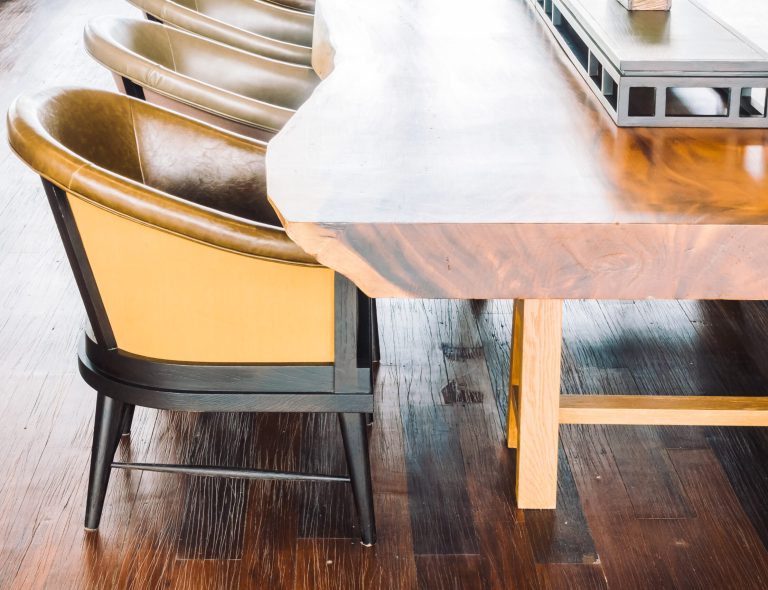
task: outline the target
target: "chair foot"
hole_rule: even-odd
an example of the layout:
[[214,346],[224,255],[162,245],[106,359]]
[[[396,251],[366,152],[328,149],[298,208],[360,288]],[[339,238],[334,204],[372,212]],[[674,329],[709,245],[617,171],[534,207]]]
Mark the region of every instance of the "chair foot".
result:
[[99,393],[97,400],[88,490],[85,521],[85,529],[91,531],[98,529],[111,469],[112,462],[121,431],[124,403]]
[[338,413],[352,487],[360,524],[362,545],[372,546],[376,540],[373,500],[369,454],[365,414],[351,413]]
[[121,433],[124,437],[130,435],[133,418],[135,409],[135,405],[131,404],[125,404],[121,425]]

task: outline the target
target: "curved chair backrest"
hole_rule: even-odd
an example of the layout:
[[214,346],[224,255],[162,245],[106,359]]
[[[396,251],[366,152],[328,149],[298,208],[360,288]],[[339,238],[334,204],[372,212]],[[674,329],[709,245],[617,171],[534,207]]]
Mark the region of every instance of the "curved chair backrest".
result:
[[165,23],[262,56],[303,65],[311,65],[311,51],[313,27],[313,15],[259,0],[127,0],[147,14]]
[[315,12],[315,0],[267,0],[271,3],[286,7],[292,9],[312,14]]
[[266,197],[263,145],[126,96],[96,90],[58,89],[16,99],[8,114],[8,135],[13,150],[50,184],[48,194],[96,336],[104,346],[151,358],[196,362],[333,362],[333,271],[321,266],[287,237]]
[[124,78],[142,87],[147,100],[197,116],[203,115],[176,107],[167,100],[176,101],[229,121],[220,122],[203,116],[199,117],[237,132],[267,140],[280,129],[311,94],[320,80],[311,68],[265,58],[165,25],[143,20],[113,17],[102,17],[90,21],[85,29],[85,45],[91,55],[116,75],[119,86]]

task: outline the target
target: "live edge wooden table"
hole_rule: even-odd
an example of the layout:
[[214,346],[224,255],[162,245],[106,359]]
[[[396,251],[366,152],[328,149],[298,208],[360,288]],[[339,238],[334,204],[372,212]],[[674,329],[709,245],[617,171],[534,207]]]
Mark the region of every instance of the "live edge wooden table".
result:
[[520,508],[555,508],[559,423],[768,425],[768,398],[720,397],[560,395],[562,299],[768,299],[768,131],[749,130],[617,129],[524,0],[353,0],[318,0],[312,65],[325,80],[269,147],[267,158],[268,192],[291,237],[324,264],[346,275],[371,297],[515,299],[508,446],[517,447],[517,501]]

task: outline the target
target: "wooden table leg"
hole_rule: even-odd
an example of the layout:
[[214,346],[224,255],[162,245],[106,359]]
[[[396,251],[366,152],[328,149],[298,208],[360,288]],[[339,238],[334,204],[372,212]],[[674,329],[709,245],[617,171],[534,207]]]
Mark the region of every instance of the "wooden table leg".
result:
[[554,509],[556,505],[560,386],[561,373],[562,317],[562,300],[516,300],[514,306],[514,321],[510,384],[508,446],[517,448],[517,474],[516,483],[518,508],[526,509]]
[[522,336],[523,326],[522,313],[524,306],[524,302],[516,299],[513,310],[513,323],[511,353],[510,370],[510,379],[508,399],[508,412],[507,419],[508,423],[507,438],[507,443],[509,448],[517,448],[519,432],[518,427],[518,417],[519,391],[522,357]]

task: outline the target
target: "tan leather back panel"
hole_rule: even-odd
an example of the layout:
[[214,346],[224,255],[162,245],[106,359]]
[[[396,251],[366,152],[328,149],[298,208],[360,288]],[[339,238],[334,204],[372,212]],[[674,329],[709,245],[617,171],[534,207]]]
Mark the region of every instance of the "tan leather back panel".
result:
[[326,268],[291,265],[252,258],[217,249],[126,219],[69,194],[69,201],[119,348],[135,354],[169,360],[198,362],[331,363],[334,357],[334,272]]

